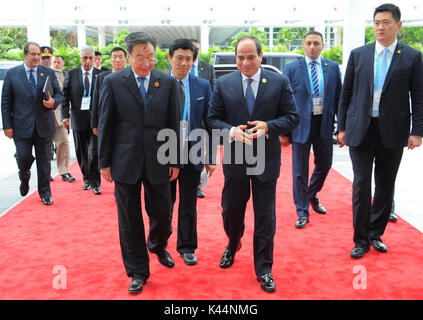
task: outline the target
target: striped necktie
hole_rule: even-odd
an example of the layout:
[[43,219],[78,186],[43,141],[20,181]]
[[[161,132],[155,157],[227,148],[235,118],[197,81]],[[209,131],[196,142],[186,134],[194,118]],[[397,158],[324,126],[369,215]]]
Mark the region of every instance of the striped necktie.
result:
[[28,71],[30,72],[29,79],[29,84],[31,88],[32,94],[34,96],[36,96],[37,88],[37,87],[33,73],[35,71],[31,69]]
[[320,94],[319,82],[317,73],[316,66],[317,62],[313,60],[310,64],[311,74],[312,82],[315,95],[315,96],[319,96]]

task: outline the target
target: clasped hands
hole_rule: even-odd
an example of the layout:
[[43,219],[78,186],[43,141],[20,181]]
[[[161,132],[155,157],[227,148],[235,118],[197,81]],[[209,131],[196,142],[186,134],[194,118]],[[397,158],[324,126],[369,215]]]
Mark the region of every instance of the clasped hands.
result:
[[[267,123],[263,121],[259,121],[258,120],[254,121],[251,121],[253,122],[248,121],[248,125],[241,125],[234,128],[233,133],[233,139],[240,142],[250,145],[252,145],[252,141],[253,139],[257,139],[262,136],[266,134],[267,134],[268,130]],[[252,128],[247,130],[248,126],[255,126]]]

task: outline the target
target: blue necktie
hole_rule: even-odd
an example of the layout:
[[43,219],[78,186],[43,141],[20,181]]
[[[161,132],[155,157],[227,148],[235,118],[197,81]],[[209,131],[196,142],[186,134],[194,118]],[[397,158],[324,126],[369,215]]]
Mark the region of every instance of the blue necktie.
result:
[[143,77],[138,77],[138,79],[140,83],[140,91],[144,104],[145,106],[146,104],[146,100],[147,94],[144,84],[144,80],[147,78]]
[[388,67],[388,58],[387,54],[388,52],[388,48],[384,49],[382,59],[380,66],[380,71],[379,78],[380,88],[383,88],[385,80],[387,75]]
[[252,115],[255,103],[255,98],[253,90],[251,85],[253,81],[253,79],[247,79],[247,83],[246,96],[246,102],[250,117]]
[[37,87],[33,73],[35,71],[31,69],[30,71],[29,69],[30,74],[29,77],[29,84],[31,88],[32,94],[34,96],[36,96],[37,88]]
[[316,64],[317,62],[313,60],[310,64],[311,70],[311,75],[314,92],[315,96],[319,96],[320,94],[319,84],[317,72],[316,68]]

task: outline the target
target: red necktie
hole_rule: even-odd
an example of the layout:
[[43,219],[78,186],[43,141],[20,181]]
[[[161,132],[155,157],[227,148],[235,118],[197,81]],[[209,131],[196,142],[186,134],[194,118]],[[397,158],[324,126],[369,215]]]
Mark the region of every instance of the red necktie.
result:
[[85,95],[88,96],[89,94],[89,90],[90,86],[89,77],[88,79],[89,72],[85,72]]

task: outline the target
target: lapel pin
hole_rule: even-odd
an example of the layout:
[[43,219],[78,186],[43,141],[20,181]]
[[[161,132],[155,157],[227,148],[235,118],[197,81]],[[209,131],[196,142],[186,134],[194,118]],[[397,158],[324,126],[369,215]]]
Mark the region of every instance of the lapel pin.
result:
[[262,81],[263,84],[266,84],[267,83],[267,79],[265,78],[263,78]]
[[157,89],[160,85],[159,82],[155,82],[154,85]]
[[39,75],[42,77],[45,75],[42,73]]
[[400,54],[401,54],[401,50],[398,50],[397,53]]
[[324,63],[325,66],[328,66],[328,63]]

